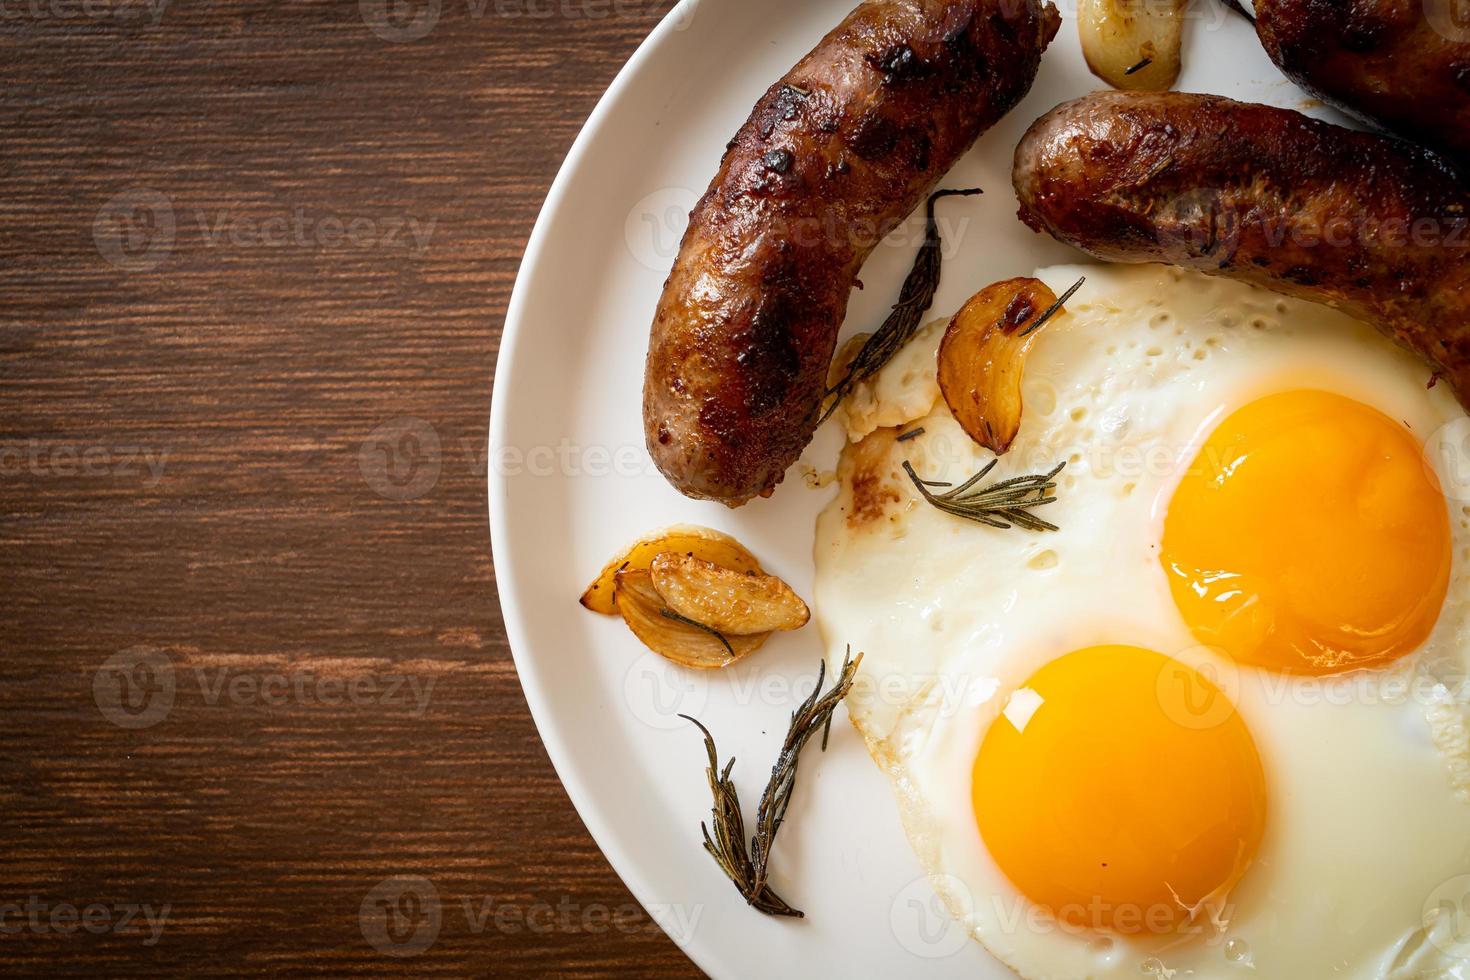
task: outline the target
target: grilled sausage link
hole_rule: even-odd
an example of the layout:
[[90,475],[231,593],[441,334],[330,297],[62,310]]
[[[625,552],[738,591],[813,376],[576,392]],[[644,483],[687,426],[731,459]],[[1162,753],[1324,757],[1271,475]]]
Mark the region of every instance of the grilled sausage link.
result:
[[737,506],[757,495],[769,495],[813,435],[835,342],[859,268],[873,247],[916,206],[975,140],[1026,94],[1059,20],[1054,7],[1039,0],[870,0],[861,5],[758,101],[749,119],[728,146],[718,173],[694,211],[654,318],[647,361],[643,407],[648,449],[661,471],[680,492]]
[[1395,139],[1343,129],[1290,111],[1203,95],[1100,93],[1061,105],[1034,123],[1017,148],[1013,176],[1024,222],[1106,261],[1164,262],[1233,278],[1341,308],[1375,326],[1420,355],[1452,383],[1463,405],[1470,390],[1470,193],[1442,157]]
[[1440,149],[1463,163],[1470,163],[1470,23],[1458,24],[1455,17],[1463,5],[1460,0],[1255,0],[1257,32],[1270,57],[1286,75],[1323,100],[1423,144]]

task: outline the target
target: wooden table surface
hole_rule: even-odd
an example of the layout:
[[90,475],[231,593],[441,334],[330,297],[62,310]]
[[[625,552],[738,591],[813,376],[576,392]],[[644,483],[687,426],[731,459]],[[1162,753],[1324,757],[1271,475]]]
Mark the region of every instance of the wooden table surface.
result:
[[0,740],[0,973],[18,974],[563,975],[697,976],[697,971],[637,906],[586,833],[550,767],[519,689],[496,600],[487,526],[485,451],[492,376],[506,303],[531,226],[559,164],[596,100],[671,0],[0,0]]

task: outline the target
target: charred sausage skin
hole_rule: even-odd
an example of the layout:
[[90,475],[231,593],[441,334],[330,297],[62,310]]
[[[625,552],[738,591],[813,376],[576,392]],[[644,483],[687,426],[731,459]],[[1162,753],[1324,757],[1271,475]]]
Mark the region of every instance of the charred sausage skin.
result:
[[1373,324],[1424,358],[1436,375],[1449,379],[1464,405],[1470,390],[1470,193],[1442,157],[1392,138],[1348,130],[1284,110],[1205,95],[1097,93],[1059,106],[1033,124],[1017,148],[1013,176],[1025,223],[1102,259],[1120,262],[1164,262],[1229,277],[1338,307]]
[[1439,149],[1463,164],[1470,163],[1470,23],[1459,25],[1453,21],[1461,0],[1255,0],[1257,32],[1270,57],[1285,74],[1322,100],[1423,144]]
[[762,97],[727,148],[717,175],[695,208],[652,324],[643,402],[646,440],[655,463],[674,486],[686,495],[739,505],[757,495],[769,495],[813,435],[835,342],[857,274],[872,248],[916,206],[981,133],[1021,100],[1033,81],[1043,51],[1059,25],[1055,8],[1038,0],[870,0],[860,6]]

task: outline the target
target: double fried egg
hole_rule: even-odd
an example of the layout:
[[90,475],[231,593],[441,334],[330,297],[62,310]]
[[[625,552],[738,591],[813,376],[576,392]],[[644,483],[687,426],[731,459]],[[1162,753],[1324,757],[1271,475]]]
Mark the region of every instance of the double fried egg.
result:
[[1022,428],[988,479],[1044,473],[1063,460],[1054,502],[1037,511],[1060,530],[1044,533],[988,527],[940,511],[922,497],[901,464],[928,480],[961,483],[992,459],[952,419],[935,380],[935,353],[946,323],[932,323],[847,402],[838,495],[817,521],[815,613],[833,664],[850,644],[866,654],[847,709],[875,761],[891,777],[906,830],[925,872],[953,916],[997,957],[1024,977],[1470,978],[1470,710],[1470,506],[1456,458],[1429,449],[1461,446],[1470,419],[1419,362],[1347,315],[1249,286],[1160,266],[1051,268],[1036,274],[1058,293],[1084,273],[1088,283],[1038,338],[1024,369]]

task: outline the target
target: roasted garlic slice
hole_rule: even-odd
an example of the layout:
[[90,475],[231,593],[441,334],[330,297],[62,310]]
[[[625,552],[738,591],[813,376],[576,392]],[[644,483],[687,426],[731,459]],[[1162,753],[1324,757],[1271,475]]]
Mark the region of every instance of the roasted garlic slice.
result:
[[769,636],[769,632],[756,635],[725,635],[710,627],[693,621],[671,610],[654,586],[652,575],[648,570],[625,570],[616,573],[614,589],[616,608],[627,625],[643,644],[656,653],[683,666],[700,669],[719,668],[739,660],[758,649]]
[[1183,24],[1186,0],[1078,0],[1078,26],[1082,49],[1088,65],[1095,75],[1116,89],[1141,91],[1166,91],[1172,87],[1179,75]]
[[1050,288],[1035,278],[1014,278],[989,285],[971,298],[952,319],[937,352],[937,373],[940,389],[952,415],[970,437],[999,456],[1007,451],[1018,432],[1022,413],[1021,385],[1024,362],[1042,326],[1063,310],[1061,306],[1083,283],[1079,280],[1059,301]]
[[810,617],[806,604],[785,582],[775,576],[740,572],[689,555],[668,553],[656,556],[651,565],[652,586],[674,612],[729,636],[743,636],[766,633],[776,630],[794,630],[806,624]]
[[753,555],[730,535],[697,525],[675,525],[645,536],[626,548],[607,564],[581,597],[580,603],[591,611],[607,615],[617,615],[614,603],[614,578],[620,570],[647,570],[656,556],[666,553],[688,554],[738,572],[762,572],[761,567]]

